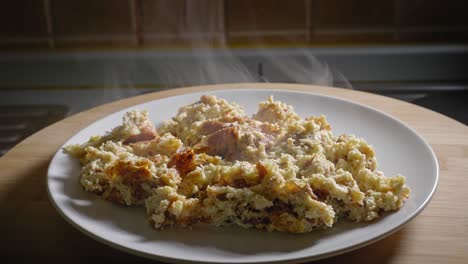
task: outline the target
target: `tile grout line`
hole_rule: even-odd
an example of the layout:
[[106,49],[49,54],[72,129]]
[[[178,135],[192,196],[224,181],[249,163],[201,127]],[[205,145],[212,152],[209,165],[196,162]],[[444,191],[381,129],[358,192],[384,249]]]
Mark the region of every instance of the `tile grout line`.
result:
[[223,6],[223,10],[224,34],[226,42],[225,42],[227,46],[230,42],[230,40],[231,32],[229,28],[228,11],[228,7],[227,0],[222,1],[224,2]]
[[144,43],[144,37],[142,27],[142,13],[141,15],[142,9],[142,4],[141,0],[130,0],[130,10],[131,14],[132,22],[134,28],[138,46],[142,46]]
[[221,0],[217,11],[220,17],[218,20],[218,24],[219,30],[223,31],[222,32],[221,41],[221,45],[226,45],[227,41],[227,21],[226,16],[227,18],[226,11],[226,0],[223,0],[222,2]]
[[48,43],[50,48],[55,48],[55,39],[53,27],[52,14],[52,7],[51,0],[43,0],[45,17],[46,21],[46,25],[48,37]]
[[135,36],[127,34],[115,34],[111,35],[95,34],[74,34],[76,35],[67,36],[63,36],[57,37],[55,38],[61,41],[69,41],[86,42],[91,40],[92,41],[99,41],[112,40],[116,41],[121,40],[125,40],[130,41],[135,40]]
[[394,13],[393,17],[394,29],[394,39],[395,41],[399,41],[400,39],[400,20],[399,22],[400,7],[399,0],[394,0]]
[[311,15],[312,11],[312,5],[311,1],[313,0],[306,0],[306,39],[306,43],[311,43],[312,39],[312,25],[311,21],[312,19]]

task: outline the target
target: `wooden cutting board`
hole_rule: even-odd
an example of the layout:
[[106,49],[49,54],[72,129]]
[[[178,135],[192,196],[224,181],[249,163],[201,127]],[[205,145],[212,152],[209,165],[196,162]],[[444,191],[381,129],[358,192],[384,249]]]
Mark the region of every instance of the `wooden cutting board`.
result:
[[155,99],[193,92],[221,89],[251,88],[262,89],[283,89],[313,92],[351,100],[380,110],[397,118],[413,128],[429,142],[436,154],[440,167],[440,179],[436,193],[428,207],[418,216],[399,231],[384,239],[363,248],[341,255],[316,262],[317,263],[372,263],[376,262],[389,263],[468,263],[468,127],[452,119],[424,108],[383,96],[349,90],[308,85],[284,84],[228,84],[224,85],[202,86],[170,90],[139,96],[103,105],[75,115],[54,124],[36,133],[17,145],[0,159],[0,217],[1,257],[13,257],[17,259],[29,258],[35,261],[47,260],[55,262],[81,262],[93,259],[114,263],[151,261],[116,250],[97,242],[79,232],[63,219],[49,201],[46,189],[46,173],[50,160],[57,150],[75,133],[98,119],[123,108]]

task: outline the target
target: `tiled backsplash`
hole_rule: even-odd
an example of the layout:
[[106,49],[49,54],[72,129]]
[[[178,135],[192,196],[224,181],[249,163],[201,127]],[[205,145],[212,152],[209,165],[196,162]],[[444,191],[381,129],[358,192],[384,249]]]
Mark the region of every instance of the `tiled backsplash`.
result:
[[389,0],[383,1],[361,0],[167,0],[10,0],[3,2],[0,11],[0,48],[28,48],[97,47],[110,47],[114,46],[131,47],[153,47],[163,45],[221,45],[266,44],[354,44],[426,42],[467,43],[468,39],[468,0]]
[[46,4],[47,1],[14,0],[1,2],[0,15],[0,46],[20,46],[33,47],[48,46],[52,44],[52,38],[48,18],[50,18],[50,13]]
[[136,13],[140,22],[137,26],[141,28],[139,44],[145,45],[170,44],[197,44],[204,43],[208,44],[224,42],[225,38],[224,33],[224,2],[217,0],[199,0],[195,1],[185,0],[143,0],[139,1],[135,1],[137,8],[142,11]]
[[136,34],[135,12],[133,3],[125,0],[51,0],[50,5],[53,36],[55,44],[58,46],[81,45],[90,43],[95,44],[111,45],[114,44],[129,45],[137,43]]

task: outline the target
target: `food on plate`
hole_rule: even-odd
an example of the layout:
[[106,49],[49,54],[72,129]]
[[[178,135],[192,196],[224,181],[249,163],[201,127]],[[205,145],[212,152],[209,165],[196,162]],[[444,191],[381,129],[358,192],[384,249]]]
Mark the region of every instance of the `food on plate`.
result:
[[80,183],[86,191],[95,193],[105,199],[127,206],[144,205],[150,222],[157,229],[175,226],[187,227],[200,223],[210,224],[218,226],[235,225],[245,228],[253,228],[298,233],[333,227],[336,222],[345,219],[353,221],[370,221],[389,211],[398,210],[409,196],[410,190],[405,183],[406,179],[401,175],[387,177],[377,169],[377,162],[373,148],[364,139],[351,135],[332,136],[331,127],[324,116],[301,118],[292,107],[271,97],[259,104],[259,110],[250,118],[241,106],[213,96],[204,95],[195,103],[182,107],[175,116],[156,129],[145,111],[132,110],[124,115],[122,124],[104,135],[91,137],[89,141],[79,145],[70,145],[65,148],[66,152],[79,159],[82,165]]

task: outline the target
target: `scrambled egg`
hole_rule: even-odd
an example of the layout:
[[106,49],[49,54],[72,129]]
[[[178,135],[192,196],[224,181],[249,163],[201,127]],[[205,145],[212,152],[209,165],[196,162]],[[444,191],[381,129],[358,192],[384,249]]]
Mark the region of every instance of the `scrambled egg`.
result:
[[86,191],[93,192],[108,200],[125,205],[145,205],[149,220],[156,229],[177,225],[186,227],[199,223],[207,223],[219,226],[226,225],[299,233],[331,227],[340,219],[356,221],[371,221],[386,212],[399,209],[411,191],[405,184],[405,177],[400,175],[387,177],[377,169],[377,162],[373,148],[363,139],[350,135],[333,136],[329,124],[324,116],[301,118],[294,112],[293,107],[270,98],[260,103],[258,112],[249,118],[241,106],[213,96],[202,96],[199,101],[181,108],[176,116],[157,129],[153,125],[146,111],[131,111],[124,116],[122,124],[103,136],[94,136],[84,144],[67,146],[64,150],[81,161],[82,167],[80,183]]

